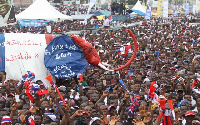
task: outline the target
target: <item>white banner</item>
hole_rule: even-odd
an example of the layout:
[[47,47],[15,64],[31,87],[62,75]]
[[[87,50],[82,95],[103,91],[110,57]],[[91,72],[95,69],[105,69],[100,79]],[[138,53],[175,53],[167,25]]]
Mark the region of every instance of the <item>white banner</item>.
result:
[[168,17],[168,0],[164,0],[163,3],[163,17]]
[[45,81],[45,77],[49,75],[48,71],[47,70],[44,65],[44,55],[45,47],[47,46],[46,43],[45,34],[34,34],[16,33],[18,34],[12,33],[9,33],[5,34],[5,69],[7,73],[7,79],[11,79],[9,78],[20,80],[22,79],[22,75],[26,74],[28,70],[29,71],[34,72],[36,77],[35,80],[41,80],[47,85],[49,85],[49,81],[48,83],[46,79]]
[[196,14],[197,6],[198,5],[193,5],[193,14]]

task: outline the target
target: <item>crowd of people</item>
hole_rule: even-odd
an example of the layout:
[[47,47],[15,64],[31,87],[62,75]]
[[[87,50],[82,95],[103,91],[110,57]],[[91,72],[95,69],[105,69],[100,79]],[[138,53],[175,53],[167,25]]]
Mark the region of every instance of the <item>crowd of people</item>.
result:
[[[10,124],[17,125],[21,124],[30,125],[93,125],[129,125],[133,124],[138,125],[161,125],[196,125],[200,124],[200,101],[198,101],[200,96],[200,69],[199,62],[200,30],[198,25],[189,25],[190,20],[185,17],[168,19],[154,18],[148,21],[143,21],[142,25],[123,27],[118,30],[113,30],[105,28],[101,28],[95,33],[85,32],[79,35],[92,44],[98,53],[103,63],[108,65],[108,68],[116,68],[125,64],[131,58],[134,51],[137,51],[134,61],[127,67],[121,70],[115,72],[111,72],[89,65],[83,75],[84,80],[79,80],[75,77],[71,79],[65,80],[57,79],[56,84],[64,100],[64,103],[53,86],[46,86],[47,84],[37,78],[30,83],[40,87],[44,91],[32,94],[27,91],[28,86],[26,81],[15,79],[9,79],[6,75],[5,71],[0,72],[0,102],[0,117],[2,125],[6,125]],[[33,27],[18,29],[15,27],[4,27],[5,32],[16,32],[20,31],[26,33],[31,29],[37,31],[30,33],[37,33],[43,31],[42,27],[37,28]],[[60,22],[57,26],[53,24],[55,29],[62,29],[69,30],[77,24],[74,21],[72,26],[68,23]],[[131,29],[136,38],[138,45],[138,49],[134,50],[133,41],[126,29]]]
[[125,15],[126,11],[125,13],[126,9],[125,4],[124,3],[120,3],[116,2],[118,3],[114,2],[111,4],[111,11],[114,16],[116,12],[117,13],[120,15],[123,14],[121,15]]

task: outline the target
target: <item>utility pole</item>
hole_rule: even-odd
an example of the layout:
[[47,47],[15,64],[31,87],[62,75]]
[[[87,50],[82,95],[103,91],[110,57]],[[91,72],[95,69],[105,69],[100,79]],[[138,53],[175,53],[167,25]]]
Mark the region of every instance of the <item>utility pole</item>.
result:
[[78,16],[79,14],[79,12],[80,0],[76,0],[77,13]]

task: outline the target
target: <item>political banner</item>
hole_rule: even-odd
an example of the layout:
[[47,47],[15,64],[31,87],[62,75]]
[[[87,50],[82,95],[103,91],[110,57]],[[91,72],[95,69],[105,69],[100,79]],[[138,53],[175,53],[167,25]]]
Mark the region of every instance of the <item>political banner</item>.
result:
[[146,10],[145,19],[150,19],[151,17],[151,9],[148,9]]
[[46,48],[45,50],[44,63],[46,67],[50,72],[51,74],[57,78],[62,79],[66,79],[71,78],[78,75],[78,74],[82,74],[86,69],[88,65],[88,63],[85,58],[85,55],[82,49],[77,45],[73,42],[72,38],[66,35],[62,36],[60,36],[53,39]]
[[0,26],[5,26],[12,23],[15,23],[16,21],[14,10],[14,7],[13,0],[4,0],[0,2],[1,9],[0,14]]
[[197,9],[197,5],[193,5],[193,14],[196,14]]
[[162,17],[163,11],[163,0],[158,0],[157,14],[158,17]]
[[163,3],[163,17],[166,17],[167,19],[168,15],[168,0],[164,0]]
[[40,27],[38,26],[42,27],[40,26],[45,26],[50,22],[52,21],[37,20],[36,19],[34,20],[18,20],[18,23],[20,27],[29,27],[27,26],[32,27],[32,26],[35,27]]
[[185,13],[186,15],[189,14],[189,3],[185,3]]
[[[1,71],[6,71],[7,75],[7,79],[13,79],[22,80],[22,76],[28,72],[26,71],[30,71],[34,73],[35,73],[36,77],[35,80],[42,80],[45,84],[50,83],[44,78],[49,75],[49,71],[45,68],[44,63],[44,55],[45,49],[47,45],[51,39],[47,37],[49,35],[41,34],[34,34],[14,33],[7,33],[5,34],[1,34],[0,37],[0,58],[1,56],[0,67]],[[5,38],[3,41],[3,36],[5,36]]]

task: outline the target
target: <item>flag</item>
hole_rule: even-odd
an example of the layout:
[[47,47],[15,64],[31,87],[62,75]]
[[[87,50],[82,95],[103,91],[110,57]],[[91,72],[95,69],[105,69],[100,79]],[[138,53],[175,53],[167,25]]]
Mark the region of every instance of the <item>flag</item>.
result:
[[84,81],[82,74],[78,74],[77,77],[77,79],[81,81],[81,82]]
[[37,94],[40,95],[44,95],[48,93],[48,90],[44,89],[41,89],[37,91]]
[[131,49],[131,46],[133,45],[129,45],[125,47],[125,51],[124,54],[120,55],[125,58],[126,58],[126,57],[128,53],[129,49]]
[[28,118],[28,122],[31,124],[29,125],[35,125],[34,118],[35,117],[31,116]]
[[22,76],[22,77],[24,81],[31,80],[31,81],[35,79],[35,74],[33,72],[29,71],[26,72],[29,73]]
[[149,97],[153,98],[155,94],[156,93],[154,93],[156,89],[155,85],[156,87],[156,81],[152,81],[151,85],[150,86]]
[[34,91],[32,89],[31,91],[31,86],[28,86],[25,91],[26,94],[31,102],[33,103],[33,97],[31,93]]
[[56,118],[55,114],[51,113],[43,113],[46,115],[52,120],[55,121],[56,119]]
[[8,98],[5,96],[3,96],[0,98],[6,100]]
[[195,79],[193,79],[192,90],[194,88],[197,83],[197,80]]
[[132,73],[133,75],[134,70],[132,69],[128,71],[126,77],[127,79],[127,77],[131,80],[132,80],[131,77]]

